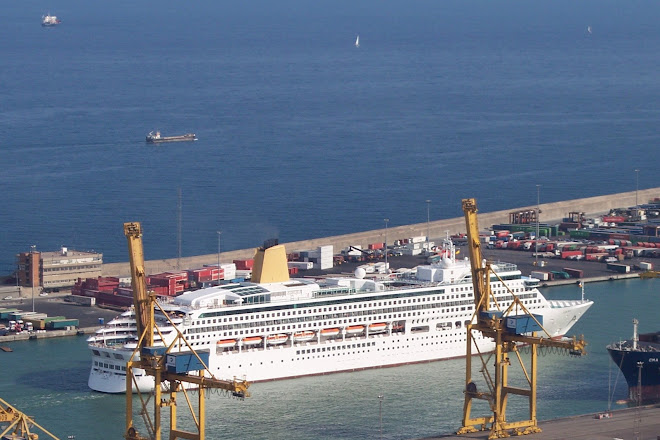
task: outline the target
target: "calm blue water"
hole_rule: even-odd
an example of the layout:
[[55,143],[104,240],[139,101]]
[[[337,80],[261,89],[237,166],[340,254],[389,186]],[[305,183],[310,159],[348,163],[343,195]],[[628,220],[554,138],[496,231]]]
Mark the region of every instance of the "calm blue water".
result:
[[[380,420],[378,395],[382,395],[382,424],[383,440],[410,439],[449,433],[459,427],[462,415],[465,360],[454,360],[350,373],[253,384],[250,388],[253,397],[240,401],[213,394],[207,400],[207,439],[310,440],[363,440],[379,438]],[[633,317],[640,321],[640,332],[657,331],[657,311],[660,307],[660,280],[634,280],[586,284],[586,296],[596,302],[570,333],[577,335],[583,334],[588,343],[588,355],[579,359],[542,351],[539,358],[538,417],[542,420],[607,410],[610,403],[628,396],[625,381],[609,358],[604,346],[614,341],[631,338]],[[0,396],[21,410],[35,417],[36,421],[62,439],[74,434],[77,440],[121,438],[125,424],[125,397],[92,392],[86,386],[91,360],[83,337],[12,343],[13,353],[0,353],[0,363],[3,373],[0,383]],[[543,292],[548,298],[579,298],[580,292],[577,286],[545,288]],[[509,420],[521,420],[527,403],[512,396],[509,401]],[[485,411],[474,410],[473,415],[486,415]],[[613,403],[612,409],[623,407]],[[183,407],[178,414],[183,417]]]
[[[126,261],[122,222],[136,220],[143,222],[148,260],[177,256],[178,194],[181,190],[183,256],[217,252],[217,230],[222,230],[222,250],[252,247],[273,236],[288,241],[381,228],[386,216],[392,226],[426,221],[426,199],[430,199],[431,219],[460,216],[460,198],[477,196],[482,212],[536,203],[536,184],[541,184],[541,202],[635,190],[635,168],[639,168],[639,188],[660,186],[657,170],[660,109],[660,29],[657,23],[660,5],[652,1],[555,1],[415,0],[404,2],[355,1],[311,2],[299,0],[234,2],[202,0],[188,4],[170,0],[96,2],[64,0],[54,3],[32,0],[4,4],[0,40],[0,150],[2,202],[0,213],[0,274],[14,270],[14,255],[36,244],[39,250],[57,250],[60,245],[103,252],[107,261]],[[198,142],[155,146],[144,145],[144,135],[155,128],[166,134],[197,132]],[[62,18],[57,28],[40,28],[39,19],[47,11]],[[352,45],[360,33],[361,48]]]

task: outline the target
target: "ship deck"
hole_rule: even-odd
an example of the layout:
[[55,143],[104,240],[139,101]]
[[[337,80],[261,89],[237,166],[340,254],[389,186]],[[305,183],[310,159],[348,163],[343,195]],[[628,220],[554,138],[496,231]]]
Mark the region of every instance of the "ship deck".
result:
[[[618,440],[655,439],[660,438],[660,405],[649,405],[646,406],[610,411],[611,418],[598,418],[598,413],[562,418],[539,422],[542,432],[519,437],[529,440],[557,440],[561,439],[586,440]],[[475,433],[460,435],[452,434],[429,437],[420,440],[453,439],[478,439],[483,440],[488,439],[489,431],[483,431]]]

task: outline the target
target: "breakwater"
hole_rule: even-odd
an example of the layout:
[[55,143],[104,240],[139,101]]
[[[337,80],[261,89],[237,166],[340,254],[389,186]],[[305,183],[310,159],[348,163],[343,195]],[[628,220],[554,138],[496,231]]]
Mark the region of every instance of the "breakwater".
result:
[[[465,223],[462,217],[420,223],[334,236],[284,243],[288,252],[314,249],[323,245],[333,245],[335,253],[350,245],[360,245],[365,246],[369,243],[391,241],[396,239],[424,235],[432,237],[442,237],[447,233],[452,234],[465,232]],[[540,218],[543,222],[564,218],[569,212],[577,211],[592,215],[608,212],[612,208],[634,206],[637,199],[641,204],[655,197],[660,197],[660,187],[648,189],[544,204],[540,204],[541,213]],[[155,260],[147,260],[145,264],[147,273],[157,273],[183,269],[200,267],[204,265],[218,263],[218,253],[187,257]],[[482,229],[498,223],[507,223],[511,212],[537,209],[535,205],[510,208],[492,212],[479,212],[479,223]],[[125,277],[131,275],[128,262],[103,264],[103,276]],[[255,250],[251,248],[220,253],[220,259],[224,262],[229,262],[235,259],[251,258]],[[148,259],[149,250],[145,249],[145,257]]]

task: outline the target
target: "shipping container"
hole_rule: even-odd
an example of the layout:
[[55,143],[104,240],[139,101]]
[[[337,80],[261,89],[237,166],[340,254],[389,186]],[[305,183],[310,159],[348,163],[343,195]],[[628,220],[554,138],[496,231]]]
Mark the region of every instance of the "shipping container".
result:
[[202,370],[209,366],[210,351],[207,349],[196,350],[197,357],[194,352],[183,352],[167,353],[166,358],[166,368],[168,372],[179,374],[195,371]]
[[569,268],[563,268],[563,271],[567,273],[572,278],[583,278],[584,271],[582,270],[575,269]]
[[60,319],[58,320],[53,320],[46,323],[46,328],[55,330],[58,329],[64,329],[68,327],[79,327],[79,319]]
[[380,242],[381,243],[372,243],[368,245],[368,249],[373,250],[383,249],[384,247],[384,243]]
[[629,273],[630,271],[630,266],[618,263],[607,263],[607,270],[610,270],[621,273]]
[[549,275],[547,272],[537,271],[531,271],[530,276],[534,278],[538,279],[542,281],[548,281],[549,277]]
[[[235,260],[233,261],[236,266],[237,271],[238,270],[250,270],[253,268],[254,260],[252,259],[243,259],[241,260]],[[301,251],[301,259],[303,254]]]
[[640,262],[639,265],[640,269],[646,271],[654,270],[653,269],[653,264],[648,262]]
[[562,259],[566,259],[573,256],[578,256],[583,255],[582,251],[580,250],[565,250],[567,251],[562,250],[561,253],[561,257]]
[[535,314],[531,316],[527,315],[506,316],[506,330],[510,333],[519,334],[523,334],[542,330],[543,316]]

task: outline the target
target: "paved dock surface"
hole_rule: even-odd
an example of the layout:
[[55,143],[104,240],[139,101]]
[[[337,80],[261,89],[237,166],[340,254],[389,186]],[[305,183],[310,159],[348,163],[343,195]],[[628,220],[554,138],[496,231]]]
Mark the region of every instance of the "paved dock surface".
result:
[[[660,405],[648,406],[611,411],[612,417],[599,419],[596,414],[583,415],[540,422],[539,426],[543,432],[517,437],[528,440],[557,440],[562,439],[585,440],[655,440],[660,439]],[[488,439],[489,431],[483,431],[476,433],[461,435],[450,434],[424,438],[419,440],[454,439],[478,439],[483,440]]]

